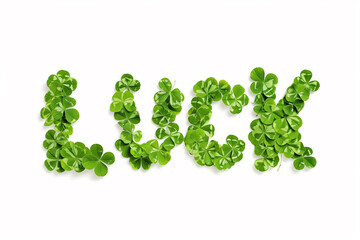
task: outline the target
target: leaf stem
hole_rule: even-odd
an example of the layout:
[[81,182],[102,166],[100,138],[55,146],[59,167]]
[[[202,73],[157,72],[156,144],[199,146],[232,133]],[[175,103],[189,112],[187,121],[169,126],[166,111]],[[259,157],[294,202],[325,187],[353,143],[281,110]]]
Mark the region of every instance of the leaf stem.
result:
[[280,169],[283,157],[282,153],[280,156],[280,163],[278,168],[277,171],[279,171],[279,169]]
[[176,82],[176,81],[175,79],[173,85],[172,90],[173,90],[175,86]]

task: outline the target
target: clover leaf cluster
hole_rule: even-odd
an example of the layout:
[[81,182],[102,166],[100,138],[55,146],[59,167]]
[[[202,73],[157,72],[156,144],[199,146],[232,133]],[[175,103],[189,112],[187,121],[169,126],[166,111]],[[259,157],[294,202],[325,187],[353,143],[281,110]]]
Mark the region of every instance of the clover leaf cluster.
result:
[[243,157],[242,153],[245,149],[245,145],[244,141],[240,140],[234,135],[227,136],[225,144],[220,144],[214,140],[209,141],[210,138],[214,136],[215,129],[213,125],[209,123],[212,113],[212,103],[221,100],[226,106],[230,106],[230,112],[233,114],[238,114],[242,111],[242,107],[247,105],[249,101],[249,97],[245,94],[245,89],[240,85],[235,85],[231,90],[231,86],[224,80],[217,81],[215,78],[210,77],[204,81],[197,82],[193,88],[196,95],[191,102],[192,106],[188,112],[188,120],[191,124],[188,129],[184,142],[189,153],[194,156],[195,161],[202,166],[210,166],[214,165],[218,170],[223,170],[231,168],[235,163],[240,161]]
[[301,135],[298,130],[302,125],[302,120],[298,115],[300,111],[304,108],[304,102],[308,100],[310,93],[318,90],[320,86],[319,81],[311,81],[312,73],[308,70],[303,70],[298,77],[295,78],[293,84],[287,88],[286,94],[276,105],[275,100],[276,85],[278,81],[277,75],[270,73],[266,75],[263,69],[258,67],[251,71],[250,78],[254,81],[251,85],[252,92],[256,94],[254,111],[261,117],[251,122],[250,126],[252,130],[248,136],[249,139],[255,147],[254,151],[256,155],[263,157],[255,161],[255,168],[260,171],[266,171],[271,167],[276,167],[279,163],[279,154],[283,154],[285,157],[294,159],[294,166],[298,171],[305,167],[314,168],[316,164],[316,159],[312,156],[312,149],[304,146],[301,141]]
[[40,115],[45,121],[44,125],[49,126],[54,125],[54,129],[48,130],[45,136],[45,140],[43,143],[44,148],[47,149],[47,158],[44,163],[46,168],[50,171],[55,170],[60,173],[66,171],[74,170],[79,173],[87,169],[94,169],[96,176],[105,176],[108,171],[107,165],[111,165],[115,160],[113,153],[109,152],[102,155],[103,151],[101,145],[97,144],[92,145],[90,149],[80,142],[73,142],[69,141],[69,137],[73,132],[73,128],[71,124],[76,122],[79,118],[79,113],[74,107],[76,104],[76,100],[70,96],[77,86],[77,80],[69,76],[69,72],[60,69],[57,74],[50,75],[47,81],[47,85],[49,89],[45,96],[45,107],[42,108]]
[[[179,131],[179,126],[174,122],[177,115],[181,112],[182,108],[181,104],[184,100],[184,96],[178,88],[174,88],[169,79],[164,78],[159,81],[159,86],[161,90],[156,93],[154,97],[155,104],[153,111],[152,121],[160,127],[156,131],[156,138],[143,143],[139,143],[142,137],[142,132],[139,130],[135,131],[135,125],[140,122],[140,116],[135,104],[133,92],[139,91],[141,85],[139,81],[134,79],[132,75],[128,74],[124,74],[115,86],[116,92],[113,96],[113,101],[110,106],[110,110],[114,113],[114,117],[123,130],[115,144],[116,148],[121,152],[123,157],[129,158],[129,162],[132,167],[137,170],[141,167],[145,170],[148,170],[152,164],[158,163],[165,166],[171,159],[170,153],[173,148],[183,142],[184,137]],[[158,140],[165,140],[160,144]]]

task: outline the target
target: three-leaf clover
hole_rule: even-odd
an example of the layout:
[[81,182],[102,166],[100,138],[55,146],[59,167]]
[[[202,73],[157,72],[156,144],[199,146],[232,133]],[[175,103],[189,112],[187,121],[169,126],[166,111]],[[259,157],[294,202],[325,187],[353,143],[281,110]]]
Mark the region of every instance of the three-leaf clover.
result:
[[193,90],[195,93],[197,97],[204,98],[206,103],[211,105],[212,101],[219,101],[221,98],[221,92],[220,92],[218,83],[215,78],[211,77],[204,81],[200,81],[195,84],[193,88]]
[[184,99],[184,95],[182,94],[178,88],[172,89],[173,87],[169,79],[165,78],[164,78],[159,81],[159,86],[162,91],[158,91],[154,96],[154,99],[157,104],[161,105],[169,103],[170,107],[178,112],[181,111],[181,103],[182,103]]
[[140,141],[142,137],[142,133],[140,130],[136,131],[134,131],[135,127],[132,123],[128,123],[123,126],[123,130],[120,136],[120,138],[125,144],[129,144],[133,142],[138,142]]
[[243,140],[239,140],[235,135],[228,135],[226,139],[227,144],[230,146],[231,150],[230,157],[233,162],[238,162],[243,158],[243,154],[241,153],[244,151],[245,147],[245,143]]
[[54,95],[59,96],[68,96],[75,90],[77,86],[77,82],[74,78],[70,77],[70,73],[64,70],[59,70],[56,75],[50,75],[47,81],[47,85]]
[[139,90],[141,85],[139,81],[138,80],[134,80],[132,75],[128,74],[123,74],[120,81],[117,82],[115,86],[116,91],[118,91],[122,92],[126,90],[135,92]]
[[162,165],[166,165],[171,159],[171,155],[164,147],[162,143],[159,147],[159,145],[157,140],[152,140],[151,146],[153,151],[149,154],[149,159],[150,159],[152,163],[157,163],[157,162]]
[[278,165],[279,161],[279,157],[277,156],[273,158],[265,158],[257,159],[254,164],[255,168],[260,171],[266,171],[270,168],[268,167],[276,167]]
[[64,97],[61,99],[62,98],[57,98],[52,101],[51,106],[52,109],[51,114],[54,118],[54,120],[58,120],[62,118],[65,113],[65,118],[69,123],[73,123],[77,121],[79,118],[79,112],[75,109],[71,108],[76,105],[76,101],[74,98],[68,97]]
[[273,126],[271,125],[264,125],[259,119],[255,119],[251,124],[250,126],[253,131],[249,133],[249,140],[255,145],[260,144],[267,140],[266,138],[272,140],[276,138],[277,134]]
[[216,154],[219,150],[220,147],[217,141],[213,140],[211,140],[209,144],[206,148],[202,149],[201,149],[195,154],[194,158],[197,163],[202,166],[206,165],[207,166],[211,166],[214,164],[213,159],[215,158]]
[[207,121],[210,119],[212,112],[211,113],[212,107],[213,106],[205,104],[203,99],[198,97],[196,97],[192,99],[191,104],[194,106],[188,110],[188,119],[191,124],[196,125],[200,122],[203,122],[204,119],[207,119]]
[[152,120],[153,122],[161,127],[164,127],[169,123],[174,121],[176,117],[176,114],[172,111],[161,105],[155,105],[153,109],[154,115],[153,113]]
[[184,139],[183,135],[179,132],[179,128],[178,124],[174,123],[170,123],[167,125],[167,129],[163,128],[158,128],[156,132],[156,136],[158,139],[162,139],[166,138],[162,144],[165,149],[169,151],[175,147],[175,144],[178,145],[182,143]]
[[310,156],[313,152],[311,148],[307,147],[305,147],[304,153],[300,156],[295,157],[294,166],[297,170],[302,170],[304,167],[305,166],[308,168],[314,168],[316,165],[316,160],[315,158]]
[[111,152],[107,152],[103,154],[103,149],[101,145],[97,144],[93,144],[90,148],[90,150],[91,154],[88,154],[84,156],[83,161],[82,163],[85,168],[90,170],[94,169],[95,174],[98,176],[104,176],[108,173],[108,169],[107,165],[109,165],[113,164],[115,160],[115,155]]
[[234,163],[231,159],[231,153],[232,148],[227,144],[223,144],[216,153],[214,160],[214,165],[217,169],[222,170],[228,169],[232,167],[234,164]]
[[185,144],[186,147],[190,154],[194,154],[198,153],[201,149],[205,149],[206,148],[208,144],[209,138],[202,129],[198,129],[196,130],[188,130],[188,131],[184,140]]
[[54,148],[60,145],[65,145],[68,141],[69,135],[65,133],[61,132],[57,134],[55,130],[48,130],[46,134],[45,135],[46,140],[44,140],[43,145],[45,149],[49,149]]
[[50,171],[56,170],[56,171],[60,173],[65,171],[61,165],[62,158],[60,154],[61,148],[59,147],[53,147],[48,150],[46,154],[47,158],[44,163],[45,167]]
[[254,81],[251,85],[250,87],[253,93],[257,94],[259,93],[263,93],[266,97],[270,97],[275,94],[276,89],[275,85],[278,83],[278,79],[276,75],[271,73],[270,73],[265,76],[265,73],[263,69],[259,67],[256,67],[258,68],[253,69],[250,74],[250,78]]
[[272,124],[276,118],[277,119],[278,119],[283,116],[283,111],[278,107],[277,107],[273,98],[267,98],[264,102],[264,108],[263,106],[264,111],[261,113],[260,120],[265,124]]
[[61,155],[63,158],[61,162],[61,166],[66,170],[69,171],[73,169],[77,172],[81,172],[85,169],[84,168],[82,164],[83,158],[89,151],[89,150],[83,143],[79,142],[73,143],[75,142],[69,142],[63,146],[61,150]]
[[125,109],[131,112],[136,110],[135,101],[134,103],[134,98],[133,94],[129,91],[121,92],[119,91],[115,93],[112,98],[113,101],[110,106],[110,111],[114,112],[118,112],[122,110],[123,107],[127,108]]
[[242,110],[242,106],[246,106],[248,104],[249,100],[248,96],[245,93],[245,89],[240,85],[235,85],[233,88],[232,92],[227,92],[229,93],[224,94],[222,100],[225,105],[230,106],[230,112],[233,114],[239,114]]
[[299,95],[301,99],[305,101],[309,99],[310,93],[310,91],[314,92],[318,90],[320,86],[320,84],[318,81],[314,80],[315,81],[310,81],[312,77],[312,75],[311,71],[307,70],[303,70],[300,74],[300,76],[295,78],[294,83],[294,88]]
[[122,108],[120,112],[115,112],[114,115],[115,120],[117,120],[119,125],[122,127],[126,124],[129,123],[133,124],[137,124],[140,122],[140,118],[139,113],[138,111],[129,111],[125,109],[127,108]]

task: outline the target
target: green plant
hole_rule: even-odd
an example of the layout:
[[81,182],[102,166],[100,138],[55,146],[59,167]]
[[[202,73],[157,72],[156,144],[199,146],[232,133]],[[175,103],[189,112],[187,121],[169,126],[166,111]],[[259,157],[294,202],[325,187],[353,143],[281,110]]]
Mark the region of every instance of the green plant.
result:
[[110,106],[110,111],[114,112],[114,118],[123,129],[120,135],[120,139],[116,141],[115,146],[121,152],[123,157],[129,158],[129,162],[132,167],[137,170],[141,167],[145,170],[148,170],[152,164],[158,163],[165,166],[171,159],[170,153],[173,148],[183,142],[183,136],[179,131],[179,126],[174,122],[177,116],[182,110],[181,104],[184,100],[184,96],[178,88],[174,88],[169,79],[164,78],[159,81],[159,86],[161,90],[154,95],[154,100],[156,104],[153,109],[152,121],[160,127],[156,131],[156,137],[160,140],[165,139],[160,145],[157,139],[153,139],[141,144],[139,143],[142,137],[142,131],[135,131],[135,125],[140,122],[140,117],[138,111],[136,111],[136,106],[132,92],[137,92],[140,88],[140,82],[136,80],[129,74],[124,74],[115,86],[116,92],[113,96],[113,101]]
[[215,129],[213,125],[209,123],[212,113],[212,102],[222,100],[225,105],[230,106],[230,112],[233,114],[239,114],[242,110],[242,106],[246,106],[249,101],[248,95],[244,94],[245,90],[241,85],[236,85],[231,89],[230,85],[224,80],[220,80],[219,84],[215,78],[209,78],[204,81],[200,81],[196,83],[193,89],[196,95],[191,101],[192,107],[188,112],[188,120],[191,124],[188,129],[184,142],[186,147],[190,154],[194,156],[195,161],[202,166],[210,166],[214,165],[217,169],[222,170],[231,168],[234,164],[242,159],[245,146],[244,141],[240,140],[234,135],[229,135],[226,139],[226,143],[221,145],[215,140],[208,141],[214,134]]
[[302,170],[305,166],[309,168],[315,167],[316,163],[316,159],[312,156],[312,149],[303,145],[299,129],[302,125],[302,120],[298,115],[304,106],[304,102],[309,99],[310,92],[314,92],[318,90],[320,86],[319,81],[311,81],[312,73],[308,70],[303,70],[298,77],[295,78],[293,84],[288,88],[284,97],[276,104],[275,99],[276,84],[278,83],[278,79],[276,75],[271,73],[266,75],[263,69],[258,67],[251,71],[250,78],[254,81],[251,85],[252,92],[256,94],[254,103],[255,103],[254,111],[261,117],[254,120],[250,125],[252,131],[247,136],[254,146],[255,155],[263,157],[255,161],[255,168],[260,171],[266,171],[271,167],[282,166],[278,155],[282,153],[285,157],[294,159],[294,167],[298,170]]
[[72,78],[68,72],[64,70],[59,70],[56,75],[50,75],[47,81],[47,85],[49,89],[45,96],[45,106],[41,110],[40,117],[46,120],[44,126],[50,126],[54,124],[54,130],[48,130],[45,136],[45,140],[43,143],[44,148],[47,149],[47,158],[44,163],[46,168],[50,171],[56,170],[57,172],[61,172],[74,170],[81,173],[85,168],[90,169],[95,168],[95,174],[99,176],[106,176],[108,169],[103,163],[110,165],[114,162],[114,156],[112,152],[105,153],[102,157],[98,155],[102,151],[102,147],[96,143],[89,150],[82,142],[72,142],[68,140],[70,135],[74,132],[71,124],[76,122],[79,118],[79,113],[74,107],[76,104],[76,100],[70,96],[77,87],[77,83],[76,79]]

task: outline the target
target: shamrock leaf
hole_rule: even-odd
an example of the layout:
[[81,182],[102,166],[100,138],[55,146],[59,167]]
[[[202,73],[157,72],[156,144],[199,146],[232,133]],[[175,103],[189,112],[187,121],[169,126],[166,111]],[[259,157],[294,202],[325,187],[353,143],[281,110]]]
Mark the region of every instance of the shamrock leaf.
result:
[[319,82],[315,80],[314,81],[310,81],[312,77],[312,75],[311,71],[307,70],[303,70],[300,74],[300,76],[295,78],[294,83],[294,88],[299,95],[301,99],[305,101],[309,99],[309,96],[311,91],[314,92],[318,90],[320,86]]
[[133,95],[130,91],[120,92],[119,91],[115,93],[112,98],[113,101],[110,106],[110,111],[115,112],[120,112],[123,107],[124,107],[130,112],[135,111],[136,109],[136,108]]
[[208,120],[206,122],[210,119],[211,115],[212,106],[205,103],[204,99],[199,97],[196,97],[192,99],[191,103],[193,106],[193,107],[189,109],[188,114],[189,115],[188,119],[191,124],[196,125],[201,122],[204,122],[204,120]]
[[161,165],[165,165],[171,160],[171,156],[169,152],[164,148],[163,144],[159,146],[157,140],[156,142],[154,141],[152,145],[152,146],[155,151],[154,151],[149,154],[149,158],[152,163],[160,163]]
[[212,101],[219,101],[221,98],[221,92],[220,92],[218,83],[215,78],[210,77],[204,81],[200,81],[194,85],[193,90],[196,94],[197,97],[204,98],[206,103],[211,105]]
[[159,81],[159,86],[162,90],[163,91],[159,91],[154,95],[154,99],[157,104],[161,105],[163,104],[168,105],[173,109],[174,109],[178,112],[182,111],[181,110],[181,103],[182,103],[184,99],[184,95],[182,94],[178,88],[174,89],[172,89],[172,85],[169,79],[165,78],[164,78]]
[[207,147],[208,148],[201,149],[195,154],[194,158],[197,163],[202,166],[206,165],[207,166],[211,166],[215,163],[213,161],[215,157],[217,152],[219,151],[220,147],[217,141],[213,140],[212,140]]
[[67,122],[65,118],[65,121],[64,119],[60,119],[55,125],[54,129],[59,132],[62,132],[69,135],[72,135],[73,131],[73,128],[70,123]]
[[262,143],[268,139],[270,139],[272,140],[276,138],[277,134],[273,126],[271,125],[265,125],[258,119],[257,119],[253,121],[252,122],[250,126],[253,131],[249,133],[249,140],[255,145]]
[[141,157],[137,158],[133,156],[130,156],[129,162],[133,169],[138,170],[141,166],[144,170],[148,170],[150,167],[152,163],[147,155],[147,157]]
[[243,152],[245,148],[245,142],[241,140],[240,140],[234,135],[228,135],[226,139],[227,145],[229,145],[231,149],[230,155],[230,159],[234,162],[239,162],[243,157],[242,151]]
[[185,145],[190,154],[195,154],[199,152],[201,150],[206,148],[208,144],[209,138],[202,129],[198,129],[196,130],[188,130],[184,141],[185,143]]
[[159,105],[155,105],[153,109],[154,115],[153,113],[152,120],[153,122],[161,127],[165,127],[168,123],[175,121],[176,115],[175,113],[168,109],[163,106]]
[[114,154],[110,152],[107,152],[103,154],[103,148],[101,145],[97,144],[93,144],[90,148],[90,150],[91,154],[88,154],[84,156],[83,161],[82,163],[85,168],[90,170],[94,169],[95,174],[98,176],[104,176],[106,175],[108,171],[108,167],[105,165],[110,165],[114,163],[115,159]]
[[234,164],[235,163],[231,160],[231,156],[232,148],[227,144],[223,144],[216,153],[214,160],[214,166],[219,170],[223,170],[231,168]]
[[271,73],[270,73],[265,76],[265,72],[262,68],[258,67],[259,68],[256,68],[251,71],[250,78],[254,81],[251,85],[250,87],[253,93],[256,94],[263,93],[266,97],[270,97],[274,95],[276,90],[276,89],[275,85],[278,83],[278,79],[276,75]]
[[304,101],[300,99],[301,100],[297,99],[299,100],[295,100],[292,102],[288,102],[284,103],[283,110],[286,115],[290,116],[294,116],[298,114],[304,107]]
[[69,72],[68,72],[64,70],[59,70],[56,75],[50,75],[47,81],[47,85],[51,91],[52,91],[55,96],[68,96],[76,89],[77,85],[77,81],[73,78],[71,78]]
[[312,149],[308,147],[304,147],[304,151],[302,155],[298,155],[295,157],[294,166],[297,170],[301,170],[305,168],[303,167],[306,166],[308,168],[314,168],[316,165],[316,158],[309,156],[313,154],[313,150]]
[[47,158],[44,163],[45,167],[50,171],[51,171],[55,170],[60,173],[66,171],[62,168],[61,164],[62,156],[61,158],[60,151],[61,149],[58,147],[53,147],[48,150],[46,154]]
[[273,98],[267,98],[264,103],[264,110],[261,114],[261,118],[260,116],[261,121],[265,124],[272,124],[275,119],[279,119],[282,115],[283,117],[283,111],[278,107],[277,107]]
[[73,169],[77,172],[82,172],[84,169],[82,163],[84,155],[89,152],[89,149],[85,147],[84,143],[79,142],[73,143],[75,142],[69,142],[63,146],[61,151],[61,155],[63,158],[61,162],[61,166],[66,170],[69,171]]
[[139,131],[134,131],[135,127],[132,123],[128,123],[123,126],[124,131],[121,132],[120,138],[125,144],[129,144],[133,142],[138,142],[141,140],[142,136],[142,132],[138,130]]
[[68,142],[69,135],[68,135],[65,133],[61,132],[57,134],[55,130],[48,130],[45,136],[46,140],[43,143],[43,145],[45,149],[49,149],[64,145]]
[[126,124],[129,123],[134,124],[138,124],[140,121],[140,116],[138,111],[129,111],[125,109],[127,108],[122,108],[121,111],[117,112],[114,113],[114,117],[116,121],[117,120],[119,125],[122,127]]
[[176,144],[178,145],[182,143],[184,139],[182,133],[179,132],[179,126],[175,123],[171,123],[167,125],[167,130],[166,130],[163,128],[158,128],[156,132],[156,137],[160,139],[162,139],[166,138],[162,144],[167,151],[169,151],[175,147],[175,143]]
[[79,118],[79,113],[76,109],[70,108],[75,106],[77,101],[73,98],[69,97],[64,97],[61,99],[62,98],[57,98],[52,101],[51,106],[52,111],[51,112],[52,117],[53,115],[54,120],[58,120],[62,118],[65,113],[65,118],[69,123],[73,123],[77,121]]
[[128,158],[132,155],[130,153],[131,149],[130,144],[128,144],[124,143],[121,139],[118,139],[115,143],[115,147],[121,152],[123,157]]
[[248,104],[249,100],[248,96],[245,93],[244,95],[245,89],[240,85],[234,85],[232,93],[230,92],[224,95],[223,96],[222,100],[225,105],[230,106],[230,112],[233,114],[239,114],[242,110],[242,106],[246,106]]
[[277,156],[273,158],[265,158],[257,159],[254,164],[256,169],[263,172],[263,171],[267,171],[269,168],[270,167],[276,167],[279,162],[279,157]]
[[228,82],[224,80],[220,80],[219,83],[219,89],[221,93],[222,94],[224,95],[230,93],[231,89],[231,87],[228,83]]
[[139,90],[141,85],[140,86],[140,82],[138,80],[134,80],[132,75],[128,74],[124,74],[123,76],[122,74],[121,80],[116,83],[115,87],[116,91],[118,91],[122,92],[126,90],[135,92]]
[[213,137],[214,135],[215,129],[214,125],[210,124],[207,124],[210,118],[209,116],[206,116],[202,118],[201,119],[196,125],[190,125],[188,129],[189,130],[195,130],[199,129],[203,130],[208,137]]

